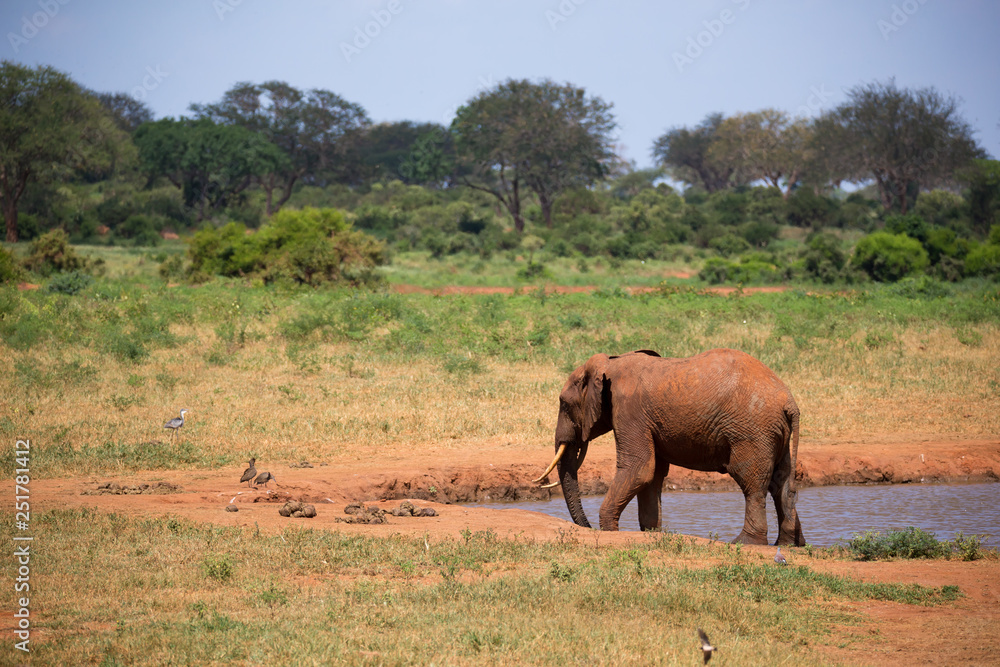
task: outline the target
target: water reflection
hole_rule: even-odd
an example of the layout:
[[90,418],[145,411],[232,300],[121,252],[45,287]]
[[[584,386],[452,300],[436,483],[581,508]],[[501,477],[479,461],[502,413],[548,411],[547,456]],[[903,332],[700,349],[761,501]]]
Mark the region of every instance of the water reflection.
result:
[[[800,490],[797,506],[807,542],[820,547],[846,542],[857,532],[914,526],[935,534],[940,539],[951,539],[958,531],[967,534],[989,534],[988,546],[1000,547],[1000,484],[920,484],[910,485],[813,487]],[[673,491],[663,494],[662,510],[665,527],[669,531],[708,538],[715,534],[725,542],[736,536],[742,528],[744,517],[744,499],[740,492]],[[555,498],[548,501],[480,504],[476,505],[495,509],[516,508],[540,512],[571,521],[563,498]],[[638,530],[637,506],[634,500],[622,514],[620,530]],[[589,520],[596,526],[602,497],[585,497],[583,504]],[[776,516],[772,501],[768,497],[769,542],[773,542],[777,535]]]

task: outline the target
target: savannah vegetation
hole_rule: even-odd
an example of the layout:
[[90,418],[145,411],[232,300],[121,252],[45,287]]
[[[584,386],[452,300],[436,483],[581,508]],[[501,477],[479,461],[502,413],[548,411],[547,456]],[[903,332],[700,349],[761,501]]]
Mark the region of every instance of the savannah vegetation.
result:
[[[362,107],[325,90],[300,91],[282,82],[238,83],[216,103],[192,105],[190,118],[158,119],[128,95],[86,91],[57,71],[4,63],[0,75],[2,138],[0,192],[7,244],[0,253],[0,451],[10,473],[14,438],[31,434],[33,476],[114,475],[143,470],[239,468],[249,456],[277,462],[391,459],[399,448],[550,447],[556,398],[568,372],[594,353],[649,348],[674,357],[722,346],[739,348],[765,361],[793,390],[803,414],[803,439],[913,431],[954,434],[1000,433],[1000,284],[1000,170],[974,142],[952,99],[887,83],[862,85],[832,114],[807,123],[769,109],[669,130],[653,144],[657,168],[637,169],[614,156],[612,105],[568,84],[509,81],[468,101],[450,128],[408,121],[373,124]],[[165,651],[191,663],[323,660],[371,662],[564,661],[583,653],[608,664],[649,659],[648,646],[694,646],[694,626],[721,632],[729,661],[777,662],[790,651],[814,659],[815,638],[857,618],[844,603],[870,599],[947,605],[956,589],[864,584],[799,567],[769,568],[736,548],[700,545],[666,533],[650,546],[599,548],[567,541],[542,544],[470,530],[440,543],[288,529],[279,537],[186,522],[52,509],[35,516],[41,581],[38,606],[60,641],[41,644],[40,662],[159,663]],[[923,536],[865,536],[849,558],[978,553],[974,540],[941,550]],[[392,287],[402,284],[430,288],[454,285],[512,287],[513,294],[401,294]],[[169,445],[161,424],[183,407],[189,420]],[[742,285],[783,284],[784,292],[743,294]],[[551,285],[596,287],[581,293],[551,292]],[[728,296],[705,289],[717,283],[737,288]],[[500,109],[509,126],[487,122]]]

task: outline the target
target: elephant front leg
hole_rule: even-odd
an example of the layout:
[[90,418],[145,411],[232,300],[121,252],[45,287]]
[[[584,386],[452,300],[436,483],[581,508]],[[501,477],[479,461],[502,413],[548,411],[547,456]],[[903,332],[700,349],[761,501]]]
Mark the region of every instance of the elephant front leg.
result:
[[[599,521],[601,530],[618,531],[620,515],[629,502],[640,492],[646,490],[655,478],[656,468],[651,441],[637,440],[643,444],[635,446],[636,440],[622,438],[616,432],[617,466],[616,473],[600,508]],[[655,524],[659,524],[659,509],[658,488],[655,509],[646,501],[640,508],[646,506],[646,518],[655,513]]]
[[652,481],[637,493],[639,527],[644,531],[661,529],[662,524],[662,515],[661,504],[663,483],[668,473],[670,464],[657,461],[656,467]]

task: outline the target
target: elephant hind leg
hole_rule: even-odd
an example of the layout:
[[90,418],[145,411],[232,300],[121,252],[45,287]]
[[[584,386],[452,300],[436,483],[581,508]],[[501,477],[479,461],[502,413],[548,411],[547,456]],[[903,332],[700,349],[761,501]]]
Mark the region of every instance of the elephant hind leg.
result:
[[775,468],[769,487],[769,491],[774,501],[779,528],[778,536],[775,545],[785,545],[804,546],[805,542],[796,508],[796,495],[790,458],[787,452]]
[[745,497],[745,521],[743,529],[739,535],[733,539],[731,543],[754,544],[763,545],[767,544],[766,496],[772,470],[771,466],[766,466],[762,460],[753,460],[741,465],[729,466],[727,470],[740,487]]

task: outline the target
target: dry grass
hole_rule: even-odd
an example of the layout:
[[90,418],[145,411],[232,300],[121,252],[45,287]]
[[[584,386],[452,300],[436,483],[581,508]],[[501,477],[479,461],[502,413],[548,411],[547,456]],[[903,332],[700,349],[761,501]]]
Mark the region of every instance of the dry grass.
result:
[[[34,522],[37,565],[33,570],[33,665],[94,664],[565,664],[585,659],[588,664],[694,664],[700,657],[694,628],[705,627],[727,661],[742,664],[820,663],[829,625],[861,622],[847,602],[874,599],[934,605],[954,599],[954,591],[909,585],[865,584],[799,567],[776,568],[763,557],[729,545],[701,545],[672,534],[624,548],[502,539],[485,530],[425,545],[423,538],[373,538],[291,528],[278,535],[164,519],[138,519],[86,511],[54,511],[43,513]],[[0,662],[14,664],[12,641],[0,648]]]
[[[803,413],[803,438],[828,438],[907,433],[978,435],[1000,432],[1000,328],[994,321],[957,326],[931,321],[869,317],[844,330],[803,319],[813,333],[799,338],[798,324],[776,323],[772,308],[755,296],[735,300],[703,295],[680,305],[668,300],[602,299],[578,295],[543,301],[527,296],[484,300],[413,296],[399,302],[430,323],[413,353],[394,348],[396,337],[408,325],[392,319],[351,338],[291,340],[281,329],[303,306],[272,304],[267,311],[246,319],[246,335],[239,338],[219,327],[232,296],[193,293],[207,305],[169,326],[177,345],[150,349],[149,357],[137,363],[115,360],[98,346],[46,340],[24,350],[6,349],[0,364],[3,408],[0,432],[29,435],[46,444],[49,455],[36,473],[43,476],[138,467],[192,467],[240,463],[251,455],[270,461],[320,460],[334,463],[374,457],[390,461],[400,448],[460,452],[469,448],[550,447],[559,393],[568,371],[592,353],[650,346],[677,357],[720,346],[741,348],[770,364],[793,391]],[[185,407],[189,412],[171,459],[160,461],[149,443],[171,439],[161,426]],[[530,346],[530,331],[550,331],[540,346]],[[579,317],[580,328],[562,328],[570,316]]]

